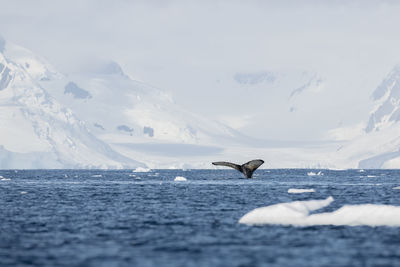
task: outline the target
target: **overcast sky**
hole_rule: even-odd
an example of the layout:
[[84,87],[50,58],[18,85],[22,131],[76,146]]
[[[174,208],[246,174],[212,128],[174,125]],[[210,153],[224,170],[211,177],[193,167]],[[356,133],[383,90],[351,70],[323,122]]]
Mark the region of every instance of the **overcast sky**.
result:
[[[251,118],[252,114],[248,114],[222,97],[230,90],[231,81],[223,83],[238,72],[277,71],[287,69],[296,69],[316,73],[326,81],[325,93],[302,104],[309,105],[318,101],[323,103],[319,106],[331,105],[330,109],[321,109],[318,116],[307,115],[304,119],[302,135],[317,138],[322,136],[322,131],[309,130],[313,120],[323,131],[341,124],[350,125],[367,119],[372,107],[369,96],[379,83],[395,64],[400,63],[400,2],[396,1],[196,1],[70,1],[60,1],[44,0],[40,1],[0,0],[0,33],[7,40],[23,46],[44,57],[63,73],[78,71],[81,66],[99,59],[116,60],[130,76],[171,92],[178,103],[207,116],[221,117],[243,113],[245,118]],[[275,131],[269,137],[266,130],[258,132],[254,129],[242,128],[249,133],[274,139],[291,130],[291,123],[281,126],[273,124]],[[265,114],[279,117],[281,121],[285,121],[289,114]],[[286,134],[285,138],[296,139],[295,134]],[[338,103],[340,111],[333,109],[332,103]]]

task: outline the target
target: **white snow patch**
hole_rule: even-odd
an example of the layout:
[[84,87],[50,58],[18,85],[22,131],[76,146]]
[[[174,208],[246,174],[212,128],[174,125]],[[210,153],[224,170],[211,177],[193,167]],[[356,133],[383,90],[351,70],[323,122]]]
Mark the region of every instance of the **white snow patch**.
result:
[[187,181],[187,179],[186,178],[181,176],[177,176],[174,180],[175,181]]
[[298,194],[301,193],[311,193],[316,191],[313,189],[296,189],[292,188],[288,190],[288,193]]
[[151,172],[151,169],[142,167],[137,167],[136,169],[131,172]]
[[330,212],[311,214],[310,212],[330,205],[334,200],[331,196],[326,199],[320,200],[298,201],[286,203],[281,203],[256,209],[243,216],[238,222],[241,223],[251,225],[274,224],[300,226],[323,225],[341,225],[356,226],[360,225],[373,226],[400,226],[400,207],[389,205],[363,204],[357,205],[345,205],[337,210]]

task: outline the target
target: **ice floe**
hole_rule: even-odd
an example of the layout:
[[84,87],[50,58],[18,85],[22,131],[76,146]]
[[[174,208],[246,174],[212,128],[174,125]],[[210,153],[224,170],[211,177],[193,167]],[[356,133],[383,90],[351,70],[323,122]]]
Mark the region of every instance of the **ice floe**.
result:
[[312,172],[308,172],[307,175],[310,176],[323,176],[323,175],[322,171],[320,171],[317,173],[310,171]]
[[296,194],[305,193],[311,193],[316,191],[313,189],[298,189],[292,188],[288,190],[288,193]]
[[173,180],[176,181],[186,181],[188,180],[184,177],[180,176],[175,176],[177,177]]
[[331,197],[328,198],[321,200],[298,201],[286,203],[282,203],[255,209],[242,217],[239,221],[239,223],[251,225],[276,224],[283,225],[303,226],[322,225],[339,225],[358,226],[362,225],[369,226],[400,226],[400,206],[369,204],[345,205],[335,211],[329,212],[310,214],[311,211],[318,210],[331,204],[335,200]]
[[12,179],[4,177],[0,175],[0,181],[9,181]]
[[137,167],[136,169],[131,172],[150,172],[151,170],[152,169],[141,167]]

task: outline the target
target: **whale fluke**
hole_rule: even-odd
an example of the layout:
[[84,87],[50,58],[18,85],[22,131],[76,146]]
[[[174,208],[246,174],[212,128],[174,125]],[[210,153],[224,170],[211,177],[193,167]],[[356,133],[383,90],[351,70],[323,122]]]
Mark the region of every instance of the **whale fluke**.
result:
[[264,163],[264,161],[260,159],[256,159],[258,160],[252,160],[242,165],[240,165],[228,162],[212,162],[213,165],[217,165],[230,167],[235,169],[241,172],[245,175],[246,178],[251,178],[254,171],[260,166]]

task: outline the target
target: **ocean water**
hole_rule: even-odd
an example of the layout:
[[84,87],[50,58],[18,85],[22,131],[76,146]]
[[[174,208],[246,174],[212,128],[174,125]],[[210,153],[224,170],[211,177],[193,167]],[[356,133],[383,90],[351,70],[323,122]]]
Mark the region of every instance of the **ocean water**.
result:
[[[242,216],[256,208],[287,202],[325,199],[331,195],[335,200],[329,205],[311,213],[333,212],[345,205],[378,204],[390,206],[400,206],[400,190],[394,189],[400,185],[400,170],[347,170],[343,171],[286,169],[282,170],[256,170],[254,179],[243,179],[240,173],[233,170],[158,170],[144,173],[134,173],[130,170],[114,171],[90,170],[0,170],[0,241],[0,266],[400,266],[400,226],[380,226],[318,225],[298,226],[274,224],[250,225],[237,223]],[[398,213],[388,213],[388,221],[400,221]],[[314,189],[314,192],[290,190],[299,194],[288,193],[289,189]],[[366,215],[373,219],[375,210],[371,208]],[[173,181],[177,176],[185,177],[188,181]],[[332,218],[332,223],[341,219],[340,214]]]

